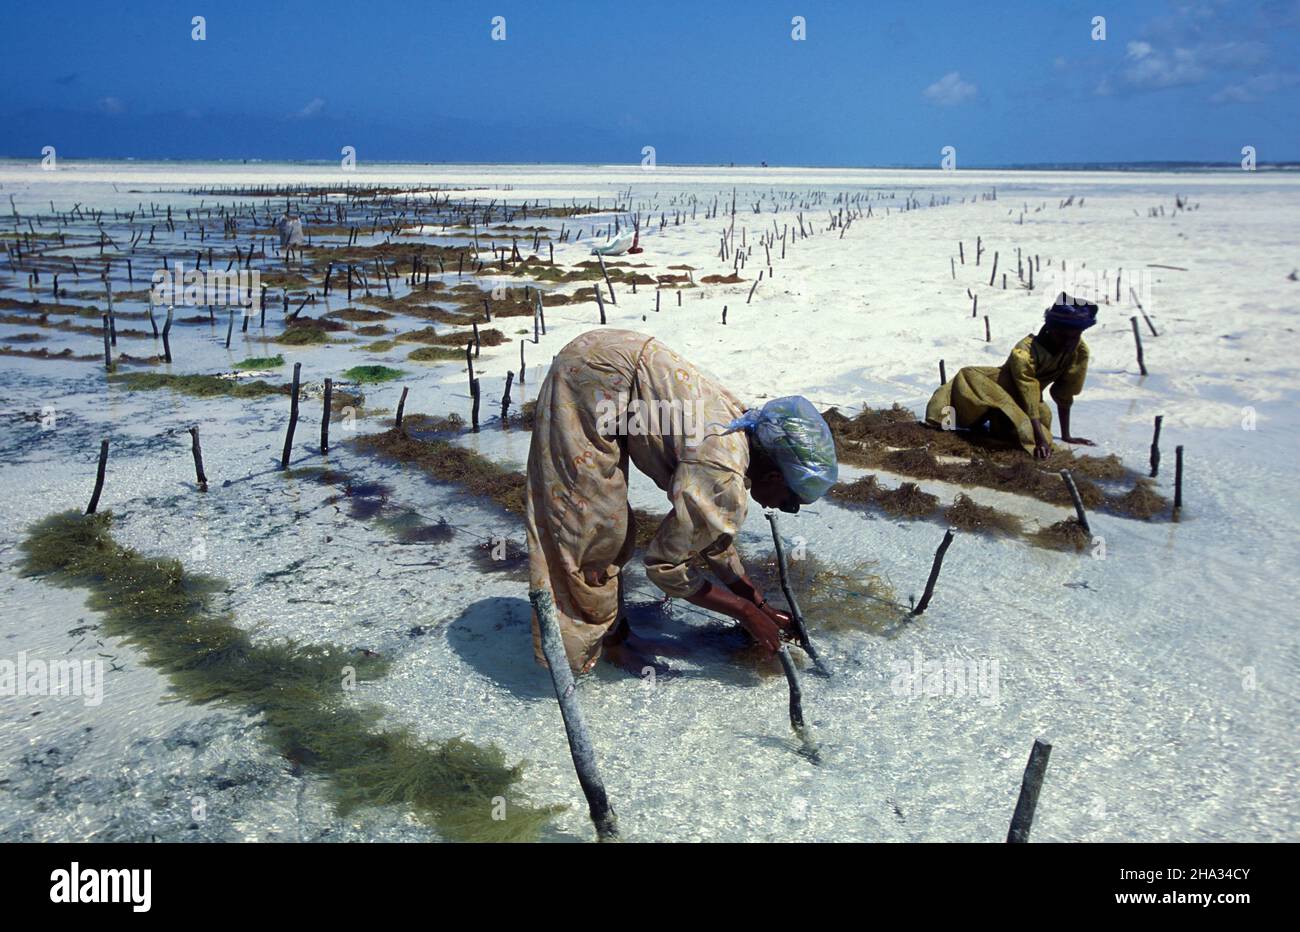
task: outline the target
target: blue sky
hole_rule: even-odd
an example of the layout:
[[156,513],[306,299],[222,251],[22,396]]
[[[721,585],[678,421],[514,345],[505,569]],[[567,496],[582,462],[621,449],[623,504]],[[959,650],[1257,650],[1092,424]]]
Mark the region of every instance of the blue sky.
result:
[[[353,145],[359,160],[639,163],[642,146],[653,145],[660,164],[937,165],[942,146],[956,146],[959,166],[1100,161],[1238,161],[1242,145],[1255,145],[1260,161],[1300,160],[1300,0],[1138,0],[962,2],[723,2],[656,0],[633,2],[338,2],[5,2],[0,9],[0,155],[38,157],[42,146],[55,145],[61,157],[337,159],[342,146]],[[195,14],[206,17],[206,40],[190,38]],[[505,16],[506,40],[492,40],[492,17]],[[806,40],[790,38],[796,14],[806,20]],[[1093,40],[1095,16],[1105,16],[1106,40]]]

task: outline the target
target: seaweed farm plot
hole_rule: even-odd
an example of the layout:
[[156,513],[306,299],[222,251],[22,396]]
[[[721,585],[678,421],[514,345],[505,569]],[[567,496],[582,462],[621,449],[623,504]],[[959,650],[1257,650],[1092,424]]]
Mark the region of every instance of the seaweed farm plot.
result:
[[[553,359],[576,336],[602,326],[646,333],[710,372],[748,405],[799,393],[828,413],[842,462],[835,491],[780,522],[793,591],[831,677],[818,676],[799,646],[789,652],[804,677],[803,712],[822,753],[814,762],[793,737],[784,671],[729,620],[658,591],[641,560],[669,506],[665,493],[633,468],[634,554],[622,573],[626,619],[647,664],[640,674],[602,663],[575,686],[622,835],[633,840],[991,840],[1003,838],[1030,739],[1050,733],[1057,746],[1035,840],[1288,838],[1297,814],[1254,801],[1282,798],[1294,705],[1281,688],[1242,691],[1240,668],[1256,666],[1262,683],[1288,683],[1287,632],[1269,606],[1288,603],[1296,583],[1223,542],[1294,556],[1294,542],[1270,504],[1295,492],[1291,463],[1264,443],[1292,416],[1253,396],[1267,430],[1225,441],[1211,418],[1238,412],[1246,397],[1183,378],[1137,380],[1126,368],[1132,332],[1107,320],[1095,330],[1093,375],[1074,422],[1099,443],[1042,461],[917,422],[940,353],[950,365],[999,362],[1000,340],[1041,320],[1044,284],[979,287],[996,338],[965,330],[979,238],[1057,259],[1074,248],[1177,252],[1179,268],[1214,268],[1201,218],[1238,209],[1239,187],[1166,229],[1131,211],[1141,196],[1117,182],[1091,180],[1086,207],[1019,218],[997,199],[1048,197],[1061,178],[893,172],[668,169],[653,176],[607,168],[388,167],[345,184],[321,167],[139,167],[130,183],[16,178],[12,211],[0,228],[0,477],[6,490],[0,533],[0,660],[68,658],[104,665],[85,696],[38,695],[0,704],[0,838],[7,840],[592,840],[593,834],[548,673],[534,661],[524,497],[532,431],[554,426],[536,401]],[[1152,368],[1214,369],[1220,320],[1201,320],[1197,293],[1176,279],[1148,356]],[[753,501],[733,543],[772,605],[784,606],[769,523]],[[1165,464],[1153,479],[1145,468],[1152,412],[1167,414]],[[1172,518],[1174,445],[1187,445],[1182,520]],[[1061,470],[1070,470],[1093,527],[1083,543]],[[232,272],[234,294],[185,293]],[[640,252],[602,254],[631,231]],[[938,577],[929,576],[947,529],[955,528]],[[1187,275],[1225,303],[1218,277]],[[952,239],[962,265],[928,247]],[[154,295],[157,274],[184,287]]]

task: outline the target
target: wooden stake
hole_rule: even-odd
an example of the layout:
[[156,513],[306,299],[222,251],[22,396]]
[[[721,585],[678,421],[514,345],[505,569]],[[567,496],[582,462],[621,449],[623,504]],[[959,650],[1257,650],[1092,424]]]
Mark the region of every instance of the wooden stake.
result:
[[1024,843],[1028,842],[1038,797],[1049,761],[1052,745],[1042,738],[1035,739],[1024,773],[1021,790],[1007,837],[1007,843]]
[[404,386],[396,411],[395,418],[395,427],[400,430],[402,423],[405,403],[408,395],[409,387]]
[[205,473],[200,442],[198,426],[188,428],[192,438],[192,453],[196,471],[196,475],[199,491],[206,492],[208,487],[208,482]]
[[1159,447],[1159,442],[1163,419],[1163,415],[1157,415],[1154,420],[1154,430],[1150,453],[1150,477],[1156,479],[1161,458]]
[[105,479],[109,445],[109,440],[105,437],[101,442],[96,479],[92,496],[85,513],[87,515],[95,515],[100,498]]
[[1183,497],[1182,493],[1183,479],[1183,445],[1178,445],[1175,449],[1176,458],[1175,469],[1175,495],[1173,508],[1176,515],[1180,512],[1183,505]]
[[822,675],[829,676],[829,669],[820,658],[809,637],[805,621],[789,583],[787,562],[779,532],[777,513],[768,509],[765,514],[771,526],[781,588],[787,602],[800,645]]
[[1134,289],[1130,288],[1130,295],[1134,303],[1137,307],[1147,325],[1150,330],[1153,337],[1158,337],[1156,329],[1150,319],[1146,314],[1144,309],[1139,300]]
[[[609,291],[611,303],[617,305],[616,297],[604,263],[602,254],[597,253],[598,259],[605,282]],[[597,286],[597,294],[599,294],[599,290]]]
[[320,447],[323,455],[329,452],[329,430],[331,414],[332,396],[332,379],[327,377],[324,382],[323,411],[322,415]]
[[1062,469],[1060,474],[1066,486],[1075,507],[1077,521],[1087,535],[1091,538],[1091,531],[1089,522],[1085,512],[1082,500],[1070,470]]
[[947,381],[946,374],[945,362],[942,358],[939,362],[940,380],[940,385],[946,384]]
[[577,700],[573,676],[564,647],[552,594],[547,589],[531,590],[529,596],[538,625],[543,653],[547,663],[564,724],[572,759],[599,841],[618,841],[618,834],[616,815],[609,801],[597,768],[594,752]]
[[173,320],[173,309],[170,305],[167,310],[167,314],[161,336],[163,341],[165,362],[170,363],[173,361],[169,342],[169,332],[171,328]]
[[295,363],[294,367],[291,390],[291,405],[290,418],[283,448],[280,469],[287,470],[289,462],[293,438],[299,414],[299,401],[298,397],[300,380],[301,363]]
[[945,554],[953,539],[954,535],[953,529],[947,529],[941,543],[936,551],[929,576],[921,599],[910,613],[910,617],[918,617],[926,610],[933,594]]
[[1144,363],[1144,357],[1142,343],[1136,317],[1130,317],[1133,332],[1135,339],[1138,365],[1142,376],[1146,376],[1148,373]]
[[111,356],[110,341],[110,330],[109,315],[103,312],[102,318],[104,357],[106,371],[113,372],[113,365]]

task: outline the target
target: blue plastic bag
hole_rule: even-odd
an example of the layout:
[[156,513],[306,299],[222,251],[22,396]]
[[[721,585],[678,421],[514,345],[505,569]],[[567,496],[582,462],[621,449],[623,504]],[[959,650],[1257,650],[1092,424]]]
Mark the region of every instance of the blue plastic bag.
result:
[[757,443],[776,463],[790,489],[802,504],[810,504],[820,499],[838,479],[837,457],[831,431],[823,418],[810,401],[801,396],[786,396],[768,401],[761,409],[750,409],[727,425],[727,431],[742,429],[749,431]]

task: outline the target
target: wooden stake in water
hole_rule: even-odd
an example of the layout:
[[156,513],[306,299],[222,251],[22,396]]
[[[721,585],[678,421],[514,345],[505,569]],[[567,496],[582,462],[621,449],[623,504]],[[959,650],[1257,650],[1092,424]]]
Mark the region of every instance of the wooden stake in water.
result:
[[1141,375],[1145,377],[1148,373],[1144,363],[1144,357],[1141,336],[1139,331],[1136,317],[1130,318],[1136,345],[1137,359]]
[[779,531],[777,512],[768,509],[765,513],[772,530],[780,584],[788,605],[800,645],[814,663],[819,673],[829,676],[829,669],[820,658],[808,635],[805,621],[789,582],[788,567]]
[[1182,493],[1183,481],[1183,445],[1177,445],[1175,451],[1176,456],[1175,471],[1175,495],[1173,508],[1176,516],[1180,511],[1183,505],[1183,497]]
[[821,763],[820,749],[804,720],[802,706],[802,691],[798,671],[789,652],[788,646],[782,645],[778,650],[777,655],[787,680],[789,691],[789,715],[792,729],[802,744],[801,754],[815,763]]
[[195,426],[188,429],[192,439],[192,453],[194,461],[199,492],[207,492],[208,484],[205,473],[199,436],[199,428]]
[[1131,298],[1138,309],[1151,332],[1152,337],[1158,337],[1158,333],[1156,329],[1145,311],[1134,289],[1130,287],[1130,294]]
[[173,309],[170,305],[167,310],[167,313],[163,329],[161,334],[164,348],[164,358],[165,362],[170,363],[173,361],[169,342],[169,332],[171,328],[173,320]]
[[295,363],[291,387],[291,405],[290,418],[283,448],[280,469],[287,470],[290,457],[293,438],[299,414],[299,390],[301,363]]
[[1043,739],[1038,737],[1035,741],[1024,772],[1020,793],[1007,838],[1007,843],[1024,843],[1028,842],[1037,802],[1053,746]]
[[511,401],[510,393],[514,376],[513,372],[508,370],[506,380],[505,386],[502,398],[501,419],[504,425],[507,422],[509,409]]
[[538,622],[542,650],[547,663],[564,724],[572,759],[599,841],[618,841],[617,819],[598,771],[593,747],[575,695],[575,684],[565,651],[552,595],[547,589],[530,590],[529,597]]
[[1150,477],[1153,478],[1157,477],[1161,456],[1160,458],[1159,442],[1163,419],[1163,415],[1157,415],[1154,420],[1154,431],[1150,454]]
[[112,372],[113,368],[110,345],[110,334],[109,315],[105,312],[102,317],[104,357],[106,371]]
[[910,613],[910,617],[918,617],[926,610],[931,599],[940,573],[945,554],[953,539],[955,533],[950,529],[948,529],[934,556],[931,570],[921,599]]
[[[604,263],[602,254],[597,253],[598,259],[603,276],[609,292],[611,304],[617,304],[616,297],[607,271]],[[597,285],[597,292],[599,295],[599,290]]]
[[332,378],[325,378],[324,385],[323,404],[320,445],[322,454],[329,453],[329,431],[332,401]]
[[96,479],[92,496],[85,513],[87,515],[95,515],[100,498],[105,479],[109,445],[109,440],[105,438],[101,440]]
[[1060,473],[1069,493],[1075,508],[1077,521],[1087,535],[1091,536],[1091,530],[1081,497],[1071,473],[1068,469],[1061,469]]
[[395,418],[395,428],[401,429],[404,413],[404,408],[409,391],[409,387],[404,386],[396,411]]

